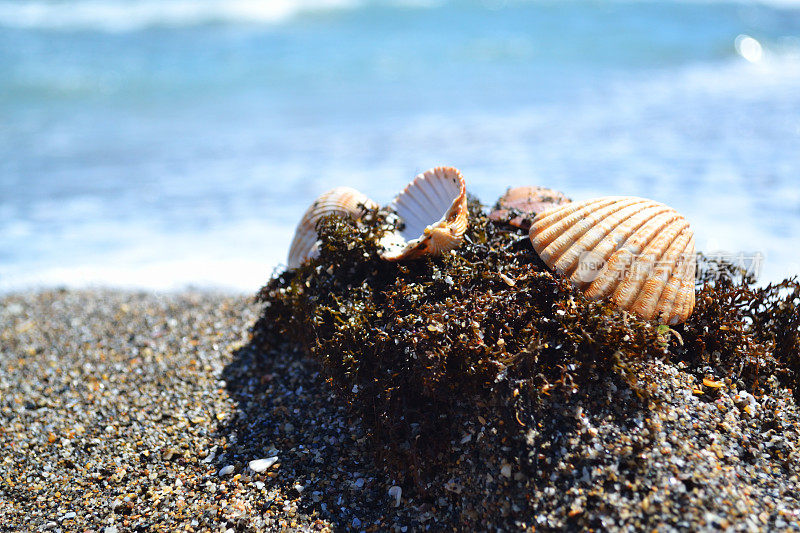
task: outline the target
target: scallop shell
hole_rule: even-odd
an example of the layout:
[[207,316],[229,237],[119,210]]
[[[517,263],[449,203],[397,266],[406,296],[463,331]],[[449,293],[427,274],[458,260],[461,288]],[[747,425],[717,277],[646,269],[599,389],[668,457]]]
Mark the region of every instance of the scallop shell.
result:
[[337,187],[319,196],[306,211],[298,225],[288,255],[287,264],[290,269],[297,268],[305,261],[317,255],[319,245],[316,225],[320,218],[327,215],[337,214],[350,217],[357,220],[369,209],[376,209],[378,205],[358,190],[348,187]]
[[499,199],[489,217],[492,221],[505,222],[511,209],[515,209],[521,213],[507,222],[513,226],[527,230],[530,226],[532,220],[536,215],[556,206],[570,203],[571,199],[561,192],[548,188],[536,186],[524,186],[508,189],[504,195]]
[[685,321],[693,311],[695,300],[695,278],[696,264],[694,235],[687,220],[670,207],[647,199],[632,197],[604,197],[557,207],[537,216],[530,229],[530,237],[535,250],[550,268],[567,277],[591,299],[608,298],[620,309],[630,311],[646,319],[658,318],[661,323],[675,324]]
[[440,255],[458,247],[468,226],[468,216],[465,180],[458,169],[448,167],[438,167],[420,174],[394,199],[389,208],[397,214],[402,223],[399,229],[385,235],[380,243],[384,250],[379,254],[383,260],[394,261],[420,258],[425,255]]

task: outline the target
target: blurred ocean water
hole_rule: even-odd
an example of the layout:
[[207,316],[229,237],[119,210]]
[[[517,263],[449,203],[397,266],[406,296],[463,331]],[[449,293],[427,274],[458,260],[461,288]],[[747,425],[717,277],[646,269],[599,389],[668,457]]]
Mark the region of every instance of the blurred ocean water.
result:
[[537,184],[561,189],[577,200],[605,194],[640,195],[668,203],[686,215],[694,225],[699,250],[764,254],[762,279],[769,281],[800,273],[800,2],[651,1],[219,0],[0,0],[0,291],[33,286],[104,284],[162,289],[193,285],[255,291],[283,261],[297,220],[314,197],[335,185],[351,185],[384,204],[418,172],[442,163],[462,168],[470,190],[489,205],[510,185]]

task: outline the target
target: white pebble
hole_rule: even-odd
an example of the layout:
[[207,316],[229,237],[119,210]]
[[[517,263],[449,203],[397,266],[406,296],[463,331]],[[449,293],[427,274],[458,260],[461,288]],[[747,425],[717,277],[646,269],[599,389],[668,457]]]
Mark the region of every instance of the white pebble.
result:
[[278,456],[270,457],[269,458],[253,460],[248,463],[249,468],[255,472],[260,473],[265,471],[271,467],[278,461]]
[[511,468],[510,464],[507,463],[502,465],[501,470],[501,475],[508,478],[511,477]]
[[394,499],[393,506],[397,508],[400,504],[402,495],[402,488],[396,485],[391,487],[388,491],[389,496]]
[[216,454],[217,446],[214,446],[203,460],[202,462],[205,463],[211,463],[214,459]]
[[228,465],[219,470],[221,471],[217,474],[221,477],[227,476],[233,473],[235,469],[233,465]]

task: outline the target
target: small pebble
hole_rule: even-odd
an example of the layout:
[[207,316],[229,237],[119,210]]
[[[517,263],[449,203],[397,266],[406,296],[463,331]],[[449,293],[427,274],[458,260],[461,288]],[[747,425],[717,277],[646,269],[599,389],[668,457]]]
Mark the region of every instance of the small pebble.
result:
[[233,473],[235,469],[236,468],[232,465],[228,465],[219,470],[218,475],[221,477],[227,476]]
[[260,473],[265,471],[274,465],[278,461],[278,457],[277,456],[273,457],[269,457],[269,458],[253,460],[248,463],[249,468],[255,472]]
[[392,504],[394,507],[398,507],[400,505],[402,494],[402,488],[396,485],[391,487],[388,491],[389,496],[394,500]]

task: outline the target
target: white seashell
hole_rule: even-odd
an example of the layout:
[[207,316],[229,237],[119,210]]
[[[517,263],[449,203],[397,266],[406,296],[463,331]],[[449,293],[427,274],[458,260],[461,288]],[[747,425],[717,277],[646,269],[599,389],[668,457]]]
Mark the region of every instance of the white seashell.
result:
[[348,187],[338,187],[320,195],[306,211],[298,225],[288,255],[287,264],[290,269],[299,267],[302,263],[318,254],[319,243],[316,228],[317,222],[324,216],[335,214],[347,216],[357,220],[369,209],[375,209],[379,206],[363,194],[355,189]]
[[467,202],[465,182],[461,174],[457,169],[449,167],[438,167],[419,174],[394,200],[388,207],[395,212],[401,220],[401,229],[386,234],[380,241],[383,251],[379,254],[384,260],[393,261],[419,258],[425,255],[440,255],[458,247],[468,226]]
[[608,298],[618,307],[648,319],[656,318],[663,323],[672,324],[683,322],[692,314],[695,302],[695,278],[696,264],[694,236],[688,222],[672,208],[654,201],[633,197],[604,197],[553,208],[536,216],[530,230],[530,237],[535,250],[550,268],[567,277],[591,299]]

